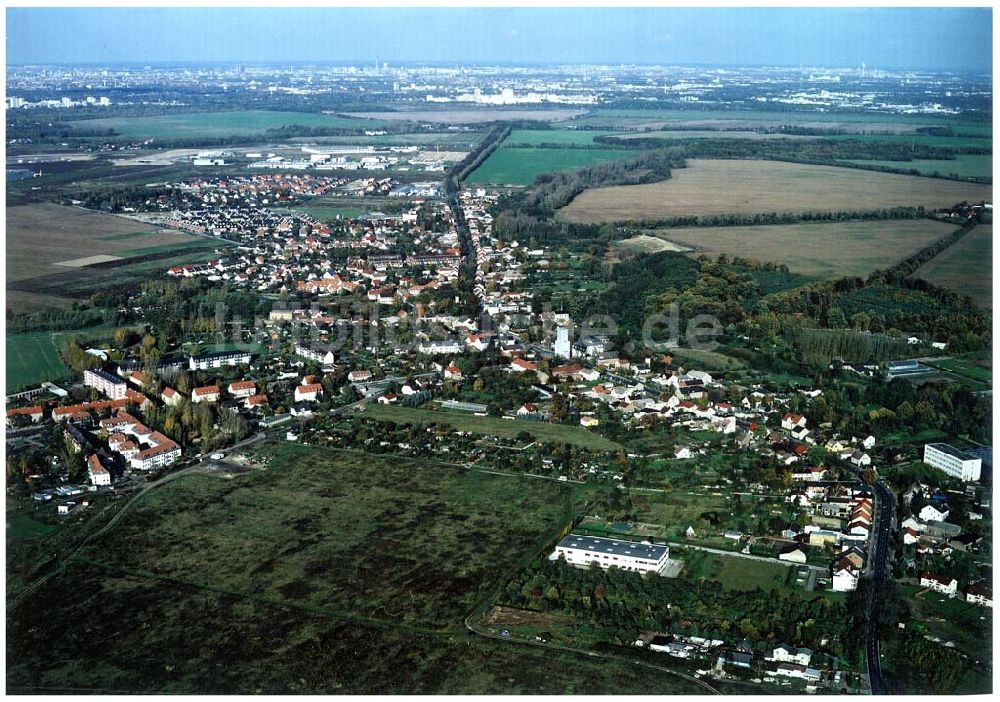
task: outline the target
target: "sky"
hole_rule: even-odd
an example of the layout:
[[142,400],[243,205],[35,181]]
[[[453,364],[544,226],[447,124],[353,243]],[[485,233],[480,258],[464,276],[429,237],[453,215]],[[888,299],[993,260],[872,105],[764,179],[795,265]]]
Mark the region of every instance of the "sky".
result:
[[8,8],[6,18],[6,57],[8,64],[137,63],[203,62],[207,63],[360,62],[531,63],[631,63],[650,64],[858,66],[991,72],[992,68],[992,12],[990,8],[591,8],[584,7],[532,8],[135,8],[109,7],[105,8]]

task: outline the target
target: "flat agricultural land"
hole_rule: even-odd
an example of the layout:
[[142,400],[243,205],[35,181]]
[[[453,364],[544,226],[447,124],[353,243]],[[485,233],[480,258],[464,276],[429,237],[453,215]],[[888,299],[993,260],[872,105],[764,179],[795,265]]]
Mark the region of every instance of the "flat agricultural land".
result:
[[968,295],[979,305],[986,309],[992,309],[992,226],[980,225],[964,236],[959,242],[943,251],[919,268],[912,277],[921,278],[935,285],[951,288]]
[[580,426],[561,425],[538,421],[512,420],[448,410],[440,411],[381,404],[366,404],[361,412],[363,416],[404,424],[447,424],[460,431],[510,438],[514,438],[521,432],[528,432],[538,441],[551,443],[568,444],[599,451],[612,451],[620,449],[620,445],[598,434]]
[[954,225],[928,220],[900,220],[896,221],[875,221],[727,227],[700,227],[651,230],[658,237],[692,250],[692,256],[705,254],[713,258],[721,253],[768,262],[785,263],[791,272],[814,278],[830,278],[844,276],[864,275],[876,269],[894,264],[956,229]]
[[413,145],[444,149],[458,146],[465,147],[473,147],[481,141],[486,133],[479,131],[443,132],[393,134],[375,135],[314,137],[289,139],[289,143],[294,144],[364,145],[388,146],[393,145]]
[[991,136],[991,125],[979,122],[972,123],[948,116],[906,116],[870,113],[800,112],[744,110],[612,109],[597,108],[567,122],[565,126],[597,128],[606,127],[624,129],[669,129],[678,127],[723,130],[773,128],[785,125],[806,128],[837,130],[859,134],[915,134],[918,127],[934,127],[949,126],[957,135]]
[[504,142],[505,145],[519,145],[523,144],[530,145],[555,144],[569,146],[593,146],[595,137],[612,135],[616,136],[623,135],[621,131],[592,130],[546,129],[542,130],[513,129]]
[[388,112],[349,112],[344,114],[349,117],[390,121],[410,121],[426,123],[466,124],[484,123],[496,121],[521,120],[558,122],[570,119],[584,113],[579,109],[527,109],[496,107],[457,107],[453,108],[402,110]]
[[267,465],[229,478],[210,473],[188,475],[145,494],[105,535],[91,542],[69,565],[7,615],[7,689],[38,692],[50,687],[100,692],[259,693],[688,693],[696,689],[675,676],[617,663],[471,637],[462,622],[511,571],[543,553],[570,521],[584,492],[576,486],[468,472],[415,461],[399,461],[282,443],[258,447],[251,456]]
[[993,167],[991,154],[969,154],[959,153],[951,160],[940,160],[918,159],[909,161],[852,160],[848,163],[885,167],[906,170],[912,169],[927,175],[937,174],[947,176],[986,178],[992,177]]
[[134,264],[154,262],[164,272],[170,264],[167,259],[195,260],[219,246],[216,242],[179,231],[158,228],[138,221],[79,208],[46,203],[9,207],[6,212],[7,309],[20,312],[36,309],[38,305],[66,306],[93,286],[112,285],[128,281]]
[[470,184],[493,184],[527,186],[532,184],[538,175],[583,167],[626,158],[633,156],[636,152],[629,150],[576,148],[499,148],[494,151],[485,162],[466,179]]
[[899,206],[946,207],[962,201],[992,201],[992,186],[855,169],[761,160],[690,160],[687,168],[674,170],[670,179],[652,184],[595,188],[585,191],[559,212],[559,216],[567,221],[590,222],[651,220],[680,216],[793,212],[863,211]]
[[351,119],[327,114],[274,111],[229,111],[223,112],[193,113],[144,117],[126,117],[104,118],[75,121],[72,125],[81,129],[113,129],[116,135],[128,138],[146,139],[197,138],[240,136],[263,134],[269,129],[291,126],[346,128],[371,128],[380,126],[379,122],[371,120]]

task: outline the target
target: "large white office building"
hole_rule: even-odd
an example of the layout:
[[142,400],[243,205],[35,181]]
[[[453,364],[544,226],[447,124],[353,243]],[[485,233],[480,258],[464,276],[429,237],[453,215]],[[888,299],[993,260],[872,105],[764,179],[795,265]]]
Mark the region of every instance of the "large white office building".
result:
[[569,564],[588,568],[593,562],[606,569],[613,566],[621,569],[642,572],[658,572],[665,566],[669,558],[669,547],[665,545],[655,545],[647,542],[639,543],[615,539],[570,534],[559,542],[551,557],[554,561],[562,556]]
[[966,482],[976,481],[980,480],[982,459],[960,450],[950,445],[941,443],[925,444],[924,455],[924,463],[942,470],[948,475]]

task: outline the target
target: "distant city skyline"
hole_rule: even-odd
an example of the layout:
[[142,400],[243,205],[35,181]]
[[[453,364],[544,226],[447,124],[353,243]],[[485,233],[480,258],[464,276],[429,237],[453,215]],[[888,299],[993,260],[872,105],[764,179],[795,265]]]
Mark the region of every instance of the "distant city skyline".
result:
[[7,64],[320,63],[363,63],[574,64],[624,64],[855,67],[866,63],[868,68],[992,72],[992,8],[544,8],[174,8],[7,8]]

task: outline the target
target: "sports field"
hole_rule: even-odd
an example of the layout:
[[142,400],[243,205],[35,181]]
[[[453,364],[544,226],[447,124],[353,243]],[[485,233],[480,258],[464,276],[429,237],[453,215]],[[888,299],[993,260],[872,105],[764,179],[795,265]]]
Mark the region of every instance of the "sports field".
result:
[[532,184],[539,174],[550,173],[603,163],[608,161],[623,159],[633,156],[637,152],[630,150],[572,148],[499,148],[492,153],[489,158],[465,180],[470,183],[526,186]]
[[670,179],[652,184],[596,188],[585,191],[560,211],[559,217],[568,221],[589,222],[653,220],[679,216],[791,212],[867,211],[897,206],[947,207],[962,201],[992,200],[992,186],[862,170],[772,161],[740,160],[690,160],[687,168],[675,169]]
[[561,425],[538,421],[510,420],[455,411],[440,411],[381,404],[366,404],[361,411],[367,417],[404,424],[448,424],[457,430],[509,438],[514,438],[521,432],[527,432],[540,442],[571,444],[594,450],[611,451],[621,449],[620,445],[597,433],[579,426]]
[[65,377],[71,372],[59,356],[58,333],[40,332],[39,333],[11,334],[6,335],[6,391],[11,392],[23,387],[37,384],[44,381],[53,381]]
[[923,279],[935,285],[951,288],[968,295],[979,305],[986,309],[992,309],[992,226],[980,225],[967,234],[958,242],[940,253],[922,266],[914,273],[913,277]]
[[117,136],[142,139],[201,138],[256,135],[265,133],[269,129],[292,126],[371,129],[385,124],[377,120],[356,119],[316,113],[269,111],[221,112],[194,113],[141,117],[127,117],[103,118],[75,121],[70,124],[81,129],[113,129]]
[[791,272],[818,279],[867,274],[876,269],[892,265],[934,241],[954,231],[954,225],[928,220],[902,220],[829,223],[814,223],[737,227],[703,227],[650,230],[655,235],[669,242],[691,249],[691,256],[704,254],[714,258],[723,253],[762,261],[786,264]]

